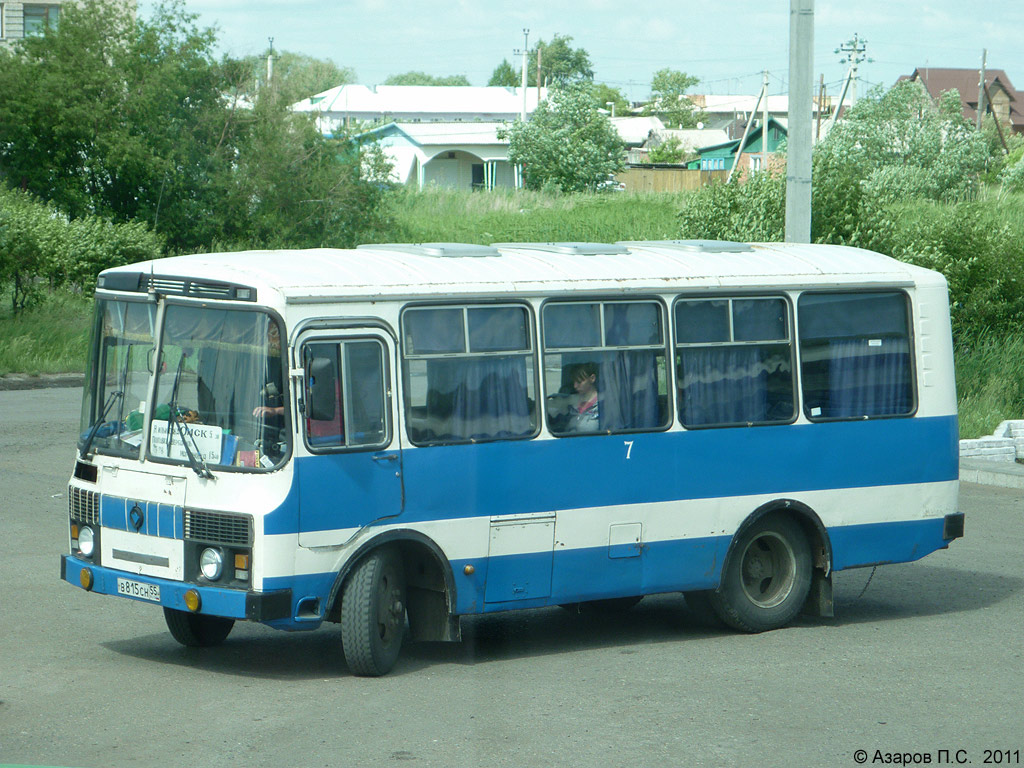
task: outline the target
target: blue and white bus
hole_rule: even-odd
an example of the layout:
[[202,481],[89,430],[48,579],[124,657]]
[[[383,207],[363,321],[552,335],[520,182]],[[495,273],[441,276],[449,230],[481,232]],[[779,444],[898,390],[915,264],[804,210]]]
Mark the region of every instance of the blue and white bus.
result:
[[942,275],[871,252],[840,246],[682,241],[645,242],[370,245],[351,250],[263,251],[182,256],[107,270],[99,279],[76,465],[69,487],[70,553],[61,557],[61,578],[88,591],[160,605],[174,639],[191,647],[220,644],[238,619],[296,631],[340,621],[344,658],[356,675],[383,675],[395,665],[403,639],[457,641],[462,615],[562,604],[627,609],[645,595],[682,591],[690,604],[745,632],[785,626],[801,611],[830,616],[833,571],[919,559],[964,534],[958,499],[957,417],[947,287]]

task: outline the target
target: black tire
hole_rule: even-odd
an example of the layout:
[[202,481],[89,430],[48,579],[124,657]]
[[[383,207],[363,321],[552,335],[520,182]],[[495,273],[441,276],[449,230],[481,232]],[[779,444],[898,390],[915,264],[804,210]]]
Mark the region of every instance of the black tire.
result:
[[810,545],[801,527],[791,518],[778,513],[770,513],[757,521],[739,537],[726,564],[720,587],[708,595],[709,602],[722,621],[738,630],[755,633],[778,628],[790,623],[802,609],[810,589],[812,570],[812,559]]
[[192,647],[211,647],[223,643],[233,628],[234,620],[225,618],[192,613],[164,607],[164,614],[166,623],[170,632],[176,641],[185,646]]
[[406,609],[406,589],[402,562],[395,552],[388,550],[379,550],[369,555],[359,563],[348,577],[342,592],[341,619],[342,641],[346,661],[353,674],[363,676],[380,676],[390,671],[398,659],[405,631]]

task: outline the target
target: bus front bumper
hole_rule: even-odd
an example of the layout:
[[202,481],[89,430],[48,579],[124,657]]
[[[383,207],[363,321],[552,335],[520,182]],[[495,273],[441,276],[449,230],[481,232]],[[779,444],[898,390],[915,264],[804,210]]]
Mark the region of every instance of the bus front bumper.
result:
[[199,607],[196,613],[234,619],[266,622],[291,617],[292,591],[288,589],[266,592],[248,591],[199,585],[134,574],[108,568],[65,554],[60,559],[60,576],[62,580],[87,591],[145,602],[182,611],[189,611],[185,598],[186,594],[191,591],[199,595]]

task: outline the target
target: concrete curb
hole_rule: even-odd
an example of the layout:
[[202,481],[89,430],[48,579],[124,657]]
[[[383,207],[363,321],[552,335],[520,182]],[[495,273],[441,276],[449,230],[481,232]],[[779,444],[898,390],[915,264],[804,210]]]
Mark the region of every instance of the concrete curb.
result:
[[965,482],[1009,488],[1024,489],[1024,465],[995,459],[961,459],[959,474],[961,482]]
[[84,374],[78,373],[61,373],[59,374],[41,374],[37,375],[17,374],[11,374],[0,376],[0,391],[22,390],[50,388],[68,388],[84,386]]

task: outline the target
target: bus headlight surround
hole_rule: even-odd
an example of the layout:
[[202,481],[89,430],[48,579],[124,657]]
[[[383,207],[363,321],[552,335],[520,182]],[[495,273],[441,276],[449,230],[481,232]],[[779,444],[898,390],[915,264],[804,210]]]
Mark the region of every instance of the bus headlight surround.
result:
[[200,571],[205,578],[211,581],[215,581],[219,579],[223,573],[224,561],[224,554],[218,549],[208,547],[202,550],[199,560]]
[[83,556],[91,558],[95,550],[95,537],[93,529],[89,526],[82,526],[78,533],[78,549]]

